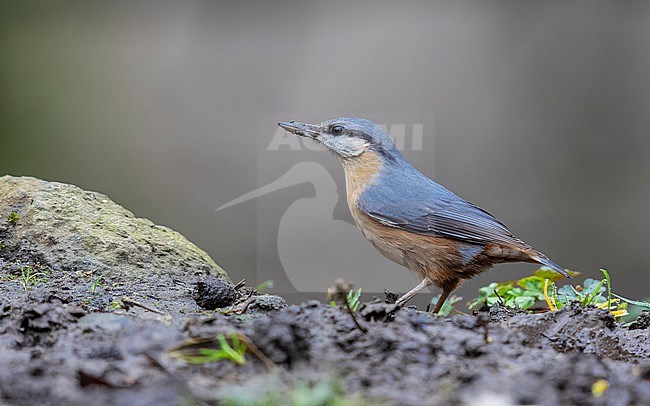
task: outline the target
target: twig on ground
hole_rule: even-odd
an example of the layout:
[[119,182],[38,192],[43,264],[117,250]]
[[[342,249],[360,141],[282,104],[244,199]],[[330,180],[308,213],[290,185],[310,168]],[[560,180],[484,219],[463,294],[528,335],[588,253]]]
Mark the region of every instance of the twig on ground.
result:
[[240,308],[234,311],[234,313],[240,315],[245,313],[248,307],[252,301],[252,296],[255,290],[251,290],[245,300],[238,305],[238,306],[242,306]]
[[241,281],[234,285],[234,289],[237,290],[246,285],[246,281],[247,280],[243,279]]
[[277,367],[275,363],[269,358],[245,335],[240,333],[236,333],[237,337],[247,346],[248,350],[262,362],[269,371],[273,370]]
[[157,309],[153,308],[135,300],[130,298],[127,296],[122,296],[121,300],[123,304],[123,308],[124,307],[128,310],[129,306],[136,306],[160,315],[169,316],[168,314],[161,311]]
[[345,302],[347,311],[351,316],[357,328],[364,333],[365,333],[368,331],[365,327],[361,326],[356,317],[350,306],[349,302],[346,300]]

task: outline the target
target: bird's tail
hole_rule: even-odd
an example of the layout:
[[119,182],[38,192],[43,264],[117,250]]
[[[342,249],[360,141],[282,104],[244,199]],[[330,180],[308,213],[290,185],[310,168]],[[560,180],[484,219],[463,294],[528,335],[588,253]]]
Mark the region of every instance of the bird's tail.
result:
[[570,274],[563,268],[551,260],[543,254],[539,253],[531,258],[541,264],[546,266],[557,272],[563,276],[570,279],[572,278]]

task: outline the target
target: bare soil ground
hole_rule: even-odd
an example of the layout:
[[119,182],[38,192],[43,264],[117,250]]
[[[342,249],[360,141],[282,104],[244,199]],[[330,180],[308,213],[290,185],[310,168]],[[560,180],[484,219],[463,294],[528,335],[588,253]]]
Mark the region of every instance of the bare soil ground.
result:
[[[356,326],[347,310],[314,301],[286,307],[280,297],[250,295],[250,289],[240,288],[237,293],[238,310],[228,315],[201,309],[194,301],[196,280],[172,286],[178,300],[164,300],[164,306],[158,306],[166,292],[146,284],[112,287],[108,281],[91,292],[88,288],[91,278],[56,270],[26,292],[13,268],[2,262],[3,292],[0,301],[0,405],[69,405],[292,404],[395,404],[399,405],[474,404],[491,401],[500,404],[650,405],[650,317],[644,313],[632,327],[622,327],[603,309],[571,307],[558,312],[539,314],[513,313],[497,306],[477,315],[455,315],[447,319],[408,308],[389,316],[393,307],[378,299],[361,305],[357,317],[364,332]],[[169,351],[192,340],[213,340],[219,334],[244,336],[255,351],[247,353],[244,365],[225,360],[194,366],[171,356]],[[126,310],[119,298],[128,294],[160,314],[135,305]]]

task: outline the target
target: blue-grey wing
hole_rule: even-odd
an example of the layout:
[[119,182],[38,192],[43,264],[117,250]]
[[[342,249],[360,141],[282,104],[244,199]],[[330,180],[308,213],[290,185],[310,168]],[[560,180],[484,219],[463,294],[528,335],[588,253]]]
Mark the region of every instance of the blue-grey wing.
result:
[[388,226],[394,227],[418,234],[445,237],[478,244],[492,243],[496,242],[528,248],[526,244],[512,235],[508,228],[488,212],[462,199],[440,185],[422,176],[413,178],[412,174],[401,182],[382,182],[377,185],[371,185],[363,192],[357,201],[357,207],[368,216]]

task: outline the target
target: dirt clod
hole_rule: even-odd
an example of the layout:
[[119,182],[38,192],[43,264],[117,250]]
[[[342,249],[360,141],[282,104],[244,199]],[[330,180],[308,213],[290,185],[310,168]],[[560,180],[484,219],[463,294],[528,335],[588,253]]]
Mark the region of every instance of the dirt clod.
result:
[[214,277],[206,277],[205,279],[196,283],[194,294],[194,298],[196,302],[200,307],[208,310],[212,310],[229,306],[233,304],[237,298],[237,294],[234,285],[228,283]]
[[636,320],[630,324],[629,329],[634,330],[641,330],[646,329],[644,330],[650,329],[650,311],[645,310],[641,312]]

